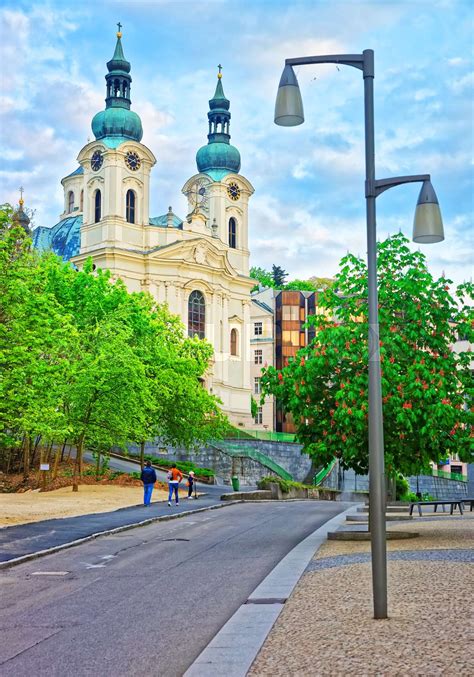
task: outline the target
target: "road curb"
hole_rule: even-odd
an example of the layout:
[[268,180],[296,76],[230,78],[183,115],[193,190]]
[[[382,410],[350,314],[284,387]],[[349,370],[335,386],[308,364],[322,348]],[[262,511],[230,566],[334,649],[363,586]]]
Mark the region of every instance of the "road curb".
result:
[[344,523],[347,515],[355,512],[360,503],[357,503],[329,520],[294,547],[266,577],[215,636],[183,675],[187,677],[245,677],[289,597],[315,553],[326,540],[329,531]]
[[177,519],[202,512],[221,508],[242,503],[240,500],[218,503],[214,505],[174,514],[152,517],[139,522],[124,525],[92,534],[76,540],[24,555],[6,561],[0,562],[0,570],[6,569],[56,552],[77,546],[100,537],[114,534],[133,529],[133,528],[146,526],[155,522],[166,521]]

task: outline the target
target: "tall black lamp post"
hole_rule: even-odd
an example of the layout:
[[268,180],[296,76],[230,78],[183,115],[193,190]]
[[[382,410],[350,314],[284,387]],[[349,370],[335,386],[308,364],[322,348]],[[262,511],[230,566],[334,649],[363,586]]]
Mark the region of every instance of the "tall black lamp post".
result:
[[278,90],[275,108],[275,124],[283,126],[294,126],[304,123],[303,107],[299,85],[292,66],[328,63],[352,66],[362,71],[364,82],[365,145],[366,176],[365,187],[367,227],[369,349],[369,480],[370,520],[374,618],[387,618],[387,599],[385,495],[383,424],[379,339],[376,239],[376,199],[383,191],[398,185],[414,182],[422,182],[413,224],[413,241],[419,243],[434,243],[444,240],[443,224],[437,198],[430,181],[430,175],[404,176],[375,180],[374,119],[373,88],[374,84],[374,51],[369,49],[360,54],[327,55],[286,59]]

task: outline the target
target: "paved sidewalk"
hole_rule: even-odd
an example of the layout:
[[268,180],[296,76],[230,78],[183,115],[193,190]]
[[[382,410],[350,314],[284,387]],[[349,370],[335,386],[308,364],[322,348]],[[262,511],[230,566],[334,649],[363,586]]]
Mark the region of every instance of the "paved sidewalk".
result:
[[388,529],[420,532],[420,538],[388,541],[389,620],[373,620],[370,551],[369,542],[326,541],[311,561],[267,638],[248,674],[253,677],[293,675],[313,677],[321,675],[380,676],[428,675],[433,676],[466,676],[474,674],[474,647],[472,627],[472,615],[474,514],[465,512],[464,516],[431,515],[408,522],[389,523]]
[[[196,500],[181,499],[179,506],[173,504],[170,508],[166,502],[154,502],[147,508],[142,505],[124,508],[105,513],[97,513],[66,518],[54,519],[2,528],[0,530],[0,564],[21,557],[66,544],[77,540],[86,538],[98,533],[124,527],[128,525],[137,525],[143,522],[154,518],[178,514],[222,505],[220,498],[222,494],[231,491],[228,487],[216,486],[205,486],[206,495],[202,495]],[[197,489],[203,491],[203,485],[199,485]]]

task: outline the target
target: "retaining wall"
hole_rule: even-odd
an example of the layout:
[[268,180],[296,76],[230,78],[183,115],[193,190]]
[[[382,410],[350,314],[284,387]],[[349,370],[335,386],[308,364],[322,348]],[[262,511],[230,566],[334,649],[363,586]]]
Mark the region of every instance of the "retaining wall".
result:
[[[312,466],[311,458],[306,454],[301,454],[302,445],[288,442],[281,442],[253,439],[233,439],[228,441],[234,448],[238,446],[256,449],[270,458],[290,473],[295,481],[303,482],[307,478]],[[271,475],[271,472],[266,473]]]
[[[208,446],[192,450],[176,447],[166,447],[156,443],[148,442],[145,447],[145,453],[160,458],[177,461],[190,461],[201,467],[211,468],[215,472],[217,483],[230,484],[232,475],[238,475],[241,485],[256,485],[257,481],[274,473],[254,459],[233,456],[216,447]],[[139,447],[130,444],[129,448],[132,453],[139,453]]]

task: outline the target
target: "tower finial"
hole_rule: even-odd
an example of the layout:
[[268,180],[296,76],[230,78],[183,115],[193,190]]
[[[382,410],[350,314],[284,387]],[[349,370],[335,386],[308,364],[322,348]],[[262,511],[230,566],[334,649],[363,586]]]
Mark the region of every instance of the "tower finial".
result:
[[116,34],[119,39],[122,37],[122,33],[121,31],[122,25],[119,21],[117,24],[118,30],[117,34]]
[[222,65],[220,64],[218,64],[218,76],[217,74],[218,79],[221,79],[222,77]]
[[23,186],[20,186],[19,189],[20,193],[20,197],[19,202],[20,208],[22,208],[24,204],[23,195],[24,190]]

